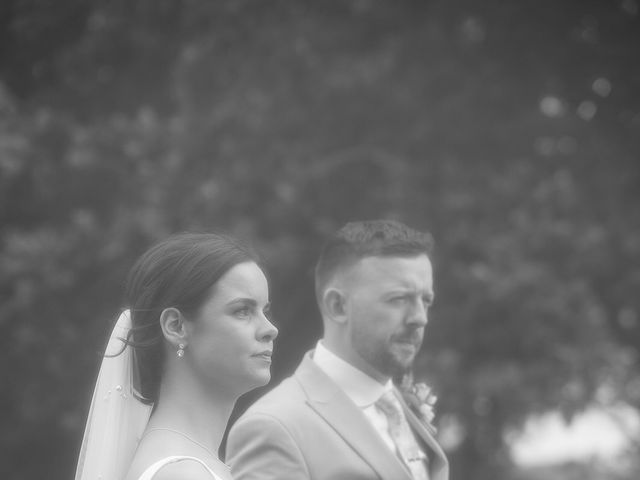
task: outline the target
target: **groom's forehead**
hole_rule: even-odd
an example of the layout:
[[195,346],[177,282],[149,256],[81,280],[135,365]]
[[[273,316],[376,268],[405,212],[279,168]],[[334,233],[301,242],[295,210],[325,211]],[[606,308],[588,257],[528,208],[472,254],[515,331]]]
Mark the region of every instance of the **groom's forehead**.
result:
[[343,287],[365,285],[372,287],[405,288],[410,289],[421,288],[429,288],[433,282],[431,262],[426,255],[410,256],[369,256],[343,265],[335,271],[328,283]]

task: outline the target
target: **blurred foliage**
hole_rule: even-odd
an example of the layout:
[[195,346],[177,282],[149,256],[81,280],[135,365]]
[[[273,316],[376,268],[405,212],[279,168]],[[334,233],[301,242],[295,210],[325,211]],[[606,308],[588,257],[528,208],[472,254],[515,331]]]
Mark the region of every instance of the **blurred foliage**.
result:
[[436,239],[436,303],[417,371],[440,392],[439,417],[452,457],[452,480],[509,478],[508,433],[519,429],[528,415],[560,408],[568,418],[590,405],[613,406],[622,402],[640,409],[640,87],[640,18],[638,0],[475,1],[470,0],[274,2],[183,0],[4,0],[0,6],[0,322],[6,334],[1,339],[2,478],[67,478],[72,475],[92,387],[108,331],[120,307],[124,277],[136,257],[155,240],[180,230],[223,230],[251,238],[269,261],[274,314],[281,330],[274,362],[274,382],[288,374],[322,331],[313,296],[311,268],[324,237],[347,220],[390,217],[431,231]]

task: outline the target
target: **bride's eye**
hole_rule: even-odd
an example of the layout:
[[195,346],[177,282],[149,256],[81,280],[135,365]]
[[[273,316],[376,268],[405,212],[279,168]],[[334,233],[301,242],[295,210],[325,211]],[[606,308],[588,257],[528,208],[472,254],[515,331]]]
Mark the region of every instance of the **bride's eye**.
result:
[[252,312],[251,308],[247,306],[244,306],[237,309],[233,312],[234,316],[238,317],[239,318],[246,318],[250,316],[251,316]]

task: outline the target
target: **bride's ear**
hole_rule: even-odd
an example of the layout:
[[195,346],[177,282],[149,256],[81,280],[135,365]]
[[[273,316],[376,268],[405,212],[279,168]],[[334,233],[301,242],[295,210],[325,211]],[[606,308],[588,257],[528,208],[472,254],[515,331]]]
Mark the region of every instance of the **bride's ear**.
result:
[[171,307],[165,309],[161,312],[159,320],[163,335],[168,342],[176,348],[180,345],[186,346],[186,342],[187,332],[185,327],[184,318],[181,312],[177,308]]

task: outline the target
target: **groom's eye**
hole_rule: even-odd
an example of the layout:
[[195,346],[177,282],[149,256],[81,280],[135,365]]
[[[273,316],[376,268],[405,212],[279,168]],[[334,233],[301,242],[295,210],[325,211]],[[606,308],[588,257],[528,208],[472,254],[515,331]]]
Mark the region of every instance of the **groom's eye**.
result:
[[390,300],[390,302],[396,304],[400,304],[405,302],[407,298],[406,296],[395,296],[397,297],[392,297]]

